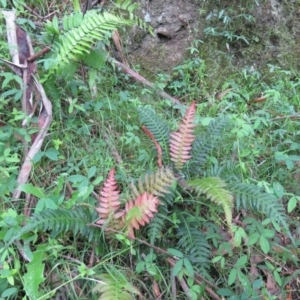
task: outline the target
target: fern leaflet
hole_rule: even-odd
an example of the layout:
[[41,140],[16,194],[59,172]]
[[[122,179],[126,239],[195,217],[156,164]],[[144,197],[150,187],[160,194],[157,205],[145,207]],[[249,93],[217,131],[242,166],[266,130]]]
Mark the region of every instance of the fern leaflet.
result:
[[169,156],[169,146],[170,130],[168,125],[162,121],[158,115],[155,112],[148,108],[141,108],[140,107],[139,112],[141,123],[145,125],[151,132],[154,136],[156,140],[160,145],[162,149],[163,153],[163,158],[168,160]]
[[5,246],[7,247],[17,240],[21,238],[21,236],[33,230],[52,231],[51,236],[54,237],[59,234],[64,233],[68,231],[72,231],[74,235],[80,234],[88,238],[89,241],[97,239],[97,235],[99,238],[99,230],[96,228],[91,226],[87,226],[87,224],[93,223],[96,218],[89,210],[81,206],[77,206],[72,209],[66,210],[68,209],[46,210],[33,216],[29,219],[27,223],[17,234],[10,238],[10,239]]
[[131,188],[133,196],[133,197],[137,197],[145,192],[158,196],[164,197],[167,194],[171,193],[170,188],[172,185],[174,181],[174,176],[172,172],[169,168],[160,168],[154,173],[149,173],[144,176],[144,177],[139,178],[137,186],[132,182],[131,184]]
[[194,131],[195,124],[193,124],[196,110],[196,104],[194,100],[187,110],[184,117],[179,125],[178,131],[171,133],[170,138],[170,151],[171,159],[175,164],[175,166],[178,170],[181,169],[185,162],[191,158],[190,151],[192,147],[192,142],[195,140]]
[[100,224],[104,224],[107,220],[111,214],[115,214],[116,212],[120,207],[120,192],[118,189],[117,183],[115,179],[115,169],[111,169],[102,189],[100,192],[98,207],[96,209],[97,213],[98,212],[101,219],[96,223]]
[[134,300],[133,294],[140,295],[140,292],[130,283],[126,279],[122,274],[115,274],[114,272],[113,276],[110,274],[102,274],[98,276],[99,280],[97,285],[93,288],[93,292],[101,293],[99,300]]
[[[232,191],[235,196],[236,200],[237,209],[240,210],[241,206],[245,209],[251,208],[266,215],[271,221],[283,226],[292,241],[294,241],[287,224],[287,216],[285,212],[284,206],[278,200],[275,195],[273,195],[261,192],[261,190],[258,186],[250,184],[244,183],[232,183],[228,184],[228,188]],[[279,228],[276,225],[275,228]]]
[[222,132],[226,126],[228,122],[227,118],[223,116],[219,116],[219,117],[211,121],[206,131],[206,133],[197,135],[192,147],[191,155],[192,157],[190,161],[189,168],[192,173],[198,173],[199,168],[205,164],[210,153],[217,145],[222,136]]
[[198,195],[205,194],[212,201],[218,205],[222,205],[230,232],[232,232],[232,217],[233,197],[230,191],[224,188],[226,184],[222,179],[215,177],[207,177],[207,178],[188,180],[187,184],[196,191]]

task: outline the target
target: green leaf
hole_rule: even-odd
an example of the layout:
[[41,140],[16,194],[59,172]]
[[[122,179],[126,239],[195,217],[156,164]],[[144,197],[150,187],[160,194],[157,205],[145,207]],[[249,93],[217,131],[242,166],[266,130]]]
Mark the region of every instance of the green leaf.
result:
[[137,263],[136,268],[136,272],[138,273],[142,273],[140,272],[144,271],[145,267],[145,262],[143,261],[141,261]]
[[270,246],[269,242],[266,238],[265,236],[261,236],[260,239],[260,246],[264,254],[268,254],[270,250]]
[[273,238],[275,235],[275,231],[270,229],[264,229],[262,233],[263,236],[267,238]]
[[20,186],[20,190],[28,194],[30,194],[36,196],[37,198],[41,198],[45,197],[45,194],[42,188],[36,187],[30,183],[28,184],[24,184]]
[[274,277],[276,281],[279,286],[282,286],[282,279],[277,271],[275,270],[273,273]]
[[294,196],[292,197],[291,197],[288,203],[287,209],[289,214],[291,212],[295,209],[295,208],[297,204],[297,200],[298,201],[296,197]]
[[153,264],[152,264],[148,266],[146,264],[146,269],[148,273],[152,276],[158,275],[157,274],[157,267]]
[[180,258],[183,258],[184,257],[183,253],[177,250],[172,248],[169,248],[167,249],[168,253],[169,253],[173,256]]
[[4,291],[1,296],[3,298],[7,298],[17,293],[18,289],[15,287],[11,287],[13,288],[9,288]]
[[250,282],[248,278],[243,272],[239,271],[238,270],[237,274],[240,281],[244,289],[247,291],[251,290],[251,286]]
[[57,161],[58,159],[58,157],[60,153],[59,151],[53,148],[48,148],[50,149],[47,149],[45,153],[44,152],[45,156],[47,156],[50,160],[54,161]]
[[95,167],[97,166],[95,166],[91,167],[88,171],[88,177],[89,179],[95,176],[97,168]]
[[173,273],[172,271],[173,276],[177,276],[180,272],[182,270],[183,264],[183,259],[181,259],[177,261],[173,269]]
[[260,234],[257,232],[254,233],[249,236],[249,238],[247,244],[249,246],[253,245],[259,240]]
[[232,269],[229,275],[228,280],[228,285],[233,285],[231,284],[235,283],[237,275],[237,269],[233,268],[235,269]]
[[212,259],[212,263],[216,263],[217,262],[220,260],[221,260],[222,256],[217,256]]
[[248,260],[248,256],[247,255],[243,255],[243,256],[239,258],[235,265],[236,268],[240,268],[245,266]]
[[231,290],[224,288],[217,290],[217,294],[221,295],[219,296],[223,296],[227,297],[233,295],[233,292]]
[[278,182],[274,182],[273,185],[273,190],[276,195],[278,198],[282,198],[285,193],[285,191],[282,185]]
[[33,254],[33,258],[31,262],[25,265],[27,270],[27,273],[23,276],[24,284],[24,289],[29,299],[35,299],[39,298],[40,294],[39,293],[39,285],[46,280],[43,274],[45,265],[41,262],[47,257],[45,255],[46,245],[39,245],[36,250]]
[[194,270],[192,265],[190,261],[186,258],[183,259],[184,263],[184,267],[185,267],[187,271],[189,276],[192,277],[194,277]]

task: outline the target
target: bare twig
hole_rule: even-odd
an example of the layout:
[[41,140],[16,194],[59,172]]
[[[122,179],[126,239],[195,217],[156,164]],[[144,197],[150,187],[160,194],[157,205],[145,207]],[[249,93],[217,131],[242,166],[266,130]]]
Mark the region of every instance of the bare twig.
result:
[[119,62],[115,60],[111,60],[113,64],[123,72],[129,75],[135,80],[142,83],[146,86],[150,88],[155,90],[160,96],[171,101],[174,104],[180,105],[181,104],[179,100],[171,96],[162,90],[155,88],[154,84],[150,83],[149,81],[139,74],[120,62]]
[[48,46],[47,46],[37,53],[29,57],[27,60],[29,62],[35,61],[37,59],[50,51],[52,49]]
[[182,289],[187,297],[187,299],[193,300],[193,298],[192,297],[188,286],[184,280],[185,279],[180,279],[179,276],[176,276],[177,280],[179,281],[180,285],[182,288]]
[[44,124],[43,125],[29,150],[28,154],[25,158],[24,162],[19,173],[18,180],[17,178],[18,185],[13,194],[13,198],[19,198],[21,193],[20,185],[25,184],[28,180],[32,167],[32,160],[35,155],[39,152],[42,146],[43,142],[48,130],[51,123],[52,117],[52,105],[47,97],[43,87],[34,77],[35,84],[41,96],[46,115]]

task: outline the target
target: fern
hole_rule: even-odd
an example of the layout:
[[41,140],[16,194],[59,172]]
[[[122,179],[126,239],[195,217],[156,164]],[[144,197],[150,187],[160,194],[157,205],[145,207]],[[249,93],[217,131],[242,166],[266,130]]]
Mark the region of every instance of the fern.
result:
[[125,277],[120,274],[113,274],[114,276],[107,274],[102,274],[99,276],[99,280],[97,284],[93,289],[93,291],[101,294],[99,300],[134,300],[133,294],[141,295],[140,293],[132,284],[127,281]]
[[164,197],[166,194],[171,193],[170,188],[172,185],[174,181],[174,176],[172,172],[169,168],[159,168],[155,173],[147,174],[139,179],[138,182],[137,187],[132,181],[131,186],[131,188],[133,197],[137,197],[145,192],[158,196]]
[[163,158],[168,160],[169,158],[169,147],[170,129],[168,125],[161,120],[161,119],[155,112],[148,108],[141,108],[140,107],[139,112],[141,123],[145,125],[151,132],[154,136],[156,140],[160,145],[162,149],[163,153]]
[[153,28],[146,23],[133,13],[133,11],[137,9],[140,6],[136,3],[132,3],[132,0],[118,0],[117,2],[116,0],[115,6],[123,11],[127,14],[128,14],[128,18],[136,25],[143,29],[143,30],[148,31],[154,36],[153,29]]
[[187,181],[187,184],[196,191],[198,195],[203,194],[212,201],[218,205],[222,205],[230,232],[232,232],[232,217],[233,197],[230,191],[224,188],[226,184],[222,179],[215,177],[206,177],[208,178],[196,179]]
[[69,231],[73,232],[74,235],[80,234],[88,238],[88,241],[97,240],[99,236],[99,231],[97,228],[86,225],[93,223],[96,218],[89,210],[81,206],[77,206],[69,210],[60,208],[56,210],[45,210],[38,214],[33,216],[29,219],[27,223],[17,234],[10,238],[5,246],[6,248],[10,245],[15,241],[20,239],[22,235],[30,232],[36,230],[47,231],[51,231],[51,236],[54,237],[62,233]]
[[111,214],[115,214],[120,207],[120,192],[118,189],[117,183],[115,179],[115,169],[111,169],[102,189],[100,192],[100,198],[99,196],[98,206],[96,209],[97,213],[98,212],[101,219],[96,223],[100,224],[104,224],[107,220]]
[[154,218],[151,221],[147,227],[147,235],[150,239],[150,244],[153,245],[154,245],[156,240],[162,238],[163,236],[163,228],[165,224],[166,214],[165,212],[161,212],[162,209],[165,209],[165,207],[160,205],[158,213],[156,213]]
[[203,233],[196,228],[189,224],[183,221],[183,225],[178,228],[177,235],[180,238],[177,244],[178,248],[182,250],[190,261],[197,267],[208,269],[210,260],[211,252],[211,248],[205,237]]
[[63,34],[61,34],[58,28],[59,27],[52,23],[52,27],[57,29],[56,33],[59,34],[58,40],[54,42],[53,51],[55,55],[55,60],[56,64],[53,66],[62,65],[69,63],[71,59],[76,61],[91,52],[92,45],[99,41],[106,39],[111,32],[121,26],[126,25],[132,25],[133,22],[111,14],[106,12],[100,13],[96,10],[91,10],[84,14],[80,12],[69,16],[65,16],[63,20]]
[[154,216],[157,211],[157,207],[160,203],[159,199],[153,195],[145,193],[137,197],[134,202],[131,200],[127,202],[125,207],[126,213],[125,217],[127,225],[127,233],[130,238],[134,238],[134,233],[133,229],[138,229],[142,226],[145,226]]
[[189,168],[193,174],[198,173],[199,167],[203,166],[207,161],[207,159],[212,150],[217,146],[222,136],[222,133],[228,122],[228,118],[223,116],[219,116],[219,117],[211,121],[206,131],[206,133],[197,135],[192,147],[191,155],[192,157],[190,161]]
[[170,150],[171,160],[174,162],[177,169],[181,169],[184,163],[191,158],[190,151],[192,147],[192,143],[195,138],[194,134],[193,136],[195,124],[193,124],[196,108],[196,104],[194,100],[189,108],[188,108],[182,121],[179,125],[178,131],[171,133],[170,138]]
[[272,222],[281,225],[285,229],[292,241],[294,241],[287,224],[287,216],[285,212],[284,206],[278,200],[274,195],[263,193],[259,187],[255,185],[244,183],[232,183],[228,184],[228,188],[232,191],[235,196],[236,201],[236,205],[238,210],[242,207],[245,209],[251,208],[267,216]]

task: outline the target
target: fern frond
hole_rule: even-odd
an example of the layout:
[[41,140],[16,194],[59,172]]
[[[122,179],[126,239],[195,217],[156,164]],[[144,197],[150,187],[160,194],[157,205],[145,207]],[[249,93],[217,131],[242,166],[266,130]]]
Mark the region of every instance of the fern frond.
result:
[[131,20],[127,20],[106,12],[100,13],[96,10],[90,10],[85,13],[77,13],[63,18],[64,33],[60,35],[58,40],[54,44],[53,50],[55,54],[56,63],[62,65],[71,61],[69,60],[77,60],[85,55],[90,53],[92,49],[92,45],[98,41],[106,39],[111,32],[124,25],[130,25],[134,24]]
[[235,196],[237,209],[239,210],[241,207],[247,210],[249,207],[254,210],[267,216],[271,221],[276,223],[282,226],[286,231],[292,241],[294,240],[290,232],[287,222],[287,216],[283,204],[279,202],[275,195],[263,193],[259,187],[255,185],[244,183],[231,183],[227,186],[232,192]]
[[120,0],[122,1],[117,1],[115,4],[116,7],[124,11],[128,14],[129,19],[133,21],[135,25],[136,25],[142,29],[149,32],[153,35],[154,35],[153,30],[154,29],[132,12],[137,9],[140,6],[136,3],[132,3],[132,0]]
[[177,236],[180,238],[177,244],[178,248],[182,250],[189,260],[195,265],[199,267],[203,267],[207,269],[209,268],[209,264],[211,257],[210,258],[211,252],[211,248],[205,237],[203,233],[196,228],[191,226],[188,224],[184,224],[178,228]]
[[15,241],[21,238],[21,236],[31,231],[36,230],[47,231],[51,231],[51,236],[54,237],[62,233],[69,231],[73,232],[74,236],[80,234],[88,238],[89,241],[97,239],[97,235],[99,238],[99,229],[91,226],[86,225],[94,222],[95,218],[88,209],[84,208],[81,206],[77,206],[69,210],[60,208],[56,210],[45,210],[40,213],[33,216],[28,220],[26,225],[15,235],[7,242],[6,247],[10,245]]
[[160,206],[159,208],[159,212],[155,214],[155,216],[151,221],[147,227],[147,235],[150,239],[150,244],[154,246],[155,240],[159,239],[163,237],[163,229],[165,222],[166,217],[166,213],[162,213],[161,210],[162,208],[166,208],[164,206]]
[[170,150],[171,160],[174,162],[177,169],[181,169],[183,165],[187,160],[191,158],[190,151],[192,147],[192,142],[195,140],[194,131],[195,124],[193,124],[196,111],[196,104],[194,100],[187,110],[184,117],[179,125],[178,131],[171,133],[170,138]]
[[145,125],[147,129],[151,131],[151,132],[154,136],[156,140],[160,145],[162,149],[163,153],[163,158],[165,159],[169,159],[169,147],[170,129],[168,125],[162,121],[160,117],[152,110],[148,108],[143,107],[138,110],[140,117],[140,119],[141,123]]
[[225,189],[226,183],[222,179],[215,177],[206,177],[208,178],[196,179],[187,181],[188,186],[194,189],[198,195],[203,194],[209,199],[218,205],[222,205],[225,215],[228,226],[230,231],[232,232],[232,214],[233,200],[233,196],[229,190]]
[[155,173],[149,173],[147,174],[143,177],[139,178],[137,186],[132,182],[131,185],[132,194],[134,198],[137,197],[145,192],[146,192],[153,195],[164,197],[166,194],[171,193],[170,188],[174,182],[175,178],[172,171],[168,168],[162,168],[158,169]]
[[120,192],[118,188],[117,183],[115,179],[115,170],[114,168],[110,170],[110,171],[102,189],[100,192],[100,198],[99,196],[98,206],[95,210],[99,213],[100,219],[100,220],[96,222],[99,224],[103,224],[106,222],[110,215],[116,213],[116,212],[120,207]]
[[134,238],[134,233],[133,229],[138,229],[142,226],[145,226],[154,216],[157,211],[157,207],[160,203],[159,199],[153,195],[145,193],[136,197],[135,201],[131,200],[126,203],[125,210],[126,212],[125,219],[127,223],[127,233],[130,238]]
[[109,274],[102,274],[98,276],[99,280],[97,284],[93,289],[93,292],[97,292],[101,294],[99,300],[134,300],[133,294],[140,295],[140,292],[132,284],[127,281],[125,277],[120,274],[113,274],[113,276]]
[[191,154],[192,157],[190,161],[189,168],[192,173],[199,173],[199,167],[203,166],[207,161],[207,159],[212,150],[217,146],[222,137],[222,133],[228,122],[228,117],[220,116],[214,120],[212,120],[207,128],[206,133],[202,133],[197,136],[193,144]]

